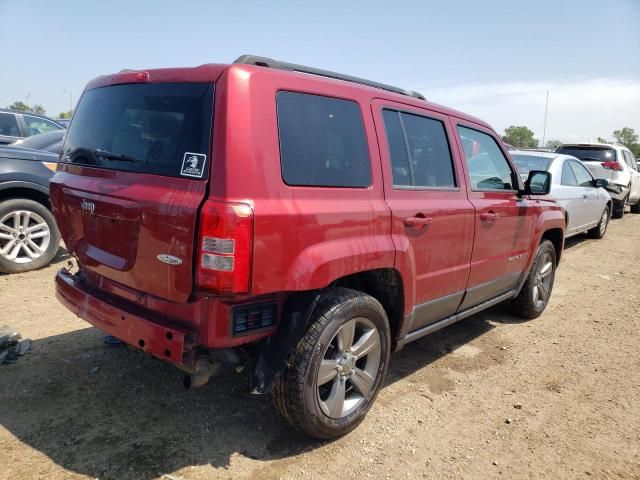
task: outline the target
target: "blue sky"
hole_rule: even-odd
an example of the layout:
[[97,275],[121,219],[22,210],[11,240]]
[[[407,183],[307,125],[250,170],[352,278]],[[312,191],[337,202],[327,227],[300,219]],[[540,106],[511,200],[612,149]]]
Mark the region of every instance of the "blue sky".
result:
[[42,104],[52,116],[69,107],[69,95],[62,90],[71,91],[76,101],[88,79],[125,68],[146,68],[228,62],[247,52],[339,71],[421,91],[431,100],[481,116],[500,131],[510,124],[526,124],[542,137],[545,91],[550,90],[548,137],[570,140],[608,134],[615,128],[628,125],[640,132],[640,0],[577,1],[548,0],[526,1],[344,1],[320,0],[315,2],[191,1],[54,1],[0,0],[0,107],[19,100]]

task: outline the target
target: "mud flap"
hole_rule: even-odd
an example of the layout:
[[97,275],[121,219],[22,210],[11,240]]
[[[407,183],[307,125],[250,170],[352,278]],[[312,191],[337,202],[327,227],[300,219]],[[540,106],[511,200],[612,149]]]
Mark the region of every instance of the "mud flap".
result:
[[321,296],[320,291],[299,293],[288,300],[285,306],[280,324],[275,334],[266,339],[260,348],[254,370],[251,379],[251,393],[257,395],[271,393],[275,379],[284,373],[289,355],[301,337],[305,334],[309,320]]

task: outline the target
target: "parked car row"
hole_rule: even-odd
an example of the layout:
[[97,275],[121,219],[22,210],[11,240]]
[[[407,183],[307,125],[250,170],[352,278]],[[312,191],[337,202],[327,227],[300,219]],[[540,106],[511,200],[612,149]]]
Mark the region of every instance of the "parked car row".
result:
[[[89,82],[65,138],[56,173],[50,182],[50,202],[67,250],[77,261],[78,271],[60,270],[55,279],[57,298],[73,313],[124,342],[184,370],[184,387],[198,387],[226,369],[252,368],[251,387],[255,394],[273,393],[276,408],[287,422],[314,438],[334,438],[353,430],[364,418],[385,380],[390,353],[417,339],[499,303],[507,302],[513,313],[528,320],[541,316],[549,301],[566,237],[584,232],[601,239],[615,205],[605,187],[625,185],[619,174],[598,180],[578,157],[566,153],[510,152],[491,127],[479,119],[426,101],[420,94],[371,81],[261,57],[242,56],[234,64],[140,71],[125,70]],[[33,252],[33,231],[44,239],[42,214],[12,203],[0,223],[0,252]],[[632,179],[623,201],[634,202]],[[58,241],[49,227],[50,242]]]

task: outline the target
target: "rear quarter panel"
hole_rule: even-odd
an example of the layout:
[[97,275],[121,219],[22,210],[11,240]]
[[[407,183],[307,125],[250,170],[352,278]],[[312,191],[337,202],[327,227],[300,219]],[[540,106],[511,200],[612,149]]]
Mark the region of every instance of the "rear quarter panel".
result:
[[[367,91],[342,82],[248,66],[232,66],[218,80],[214,124],[215,136],[210,193],[211,198],[249,203],[255,214],[251,294],[304,290],[325,287],[339,277],[360,271],[394,266],[395,251],[390,234],[390,210],[384,199],[378,147],[370,107],[371,96]],[[277,125],[276,94],[281,90],[301,92],[351,100],[359,104],[367,137],[371,167],[372,185],[367,188],[302,187],[286,185],[282,179]]]

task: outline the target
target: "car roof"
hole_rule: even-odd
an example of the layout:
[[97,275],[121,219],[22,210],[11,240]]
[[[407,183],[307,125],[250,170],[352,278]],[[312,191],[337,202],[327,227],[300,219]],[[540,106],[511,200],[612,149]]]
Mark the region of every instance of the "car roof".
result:
[[534,157],[541,157],[551,159],[553,159],[559,156],[570,156],[558,153],[552,152],[530,151],[516,150],[509,153],[512,155],[518,155]]
[[[422,108],[427,108],[477,124],[495,132],[489,124],[481,119],[460,111],[428,101],[413,94],[415,92],[397,93],[403,89],[392,87],[394,90],[385,89],[386,85],[376,86],[377,82],[361,83],[356,80],[365,80],[347,75],[331,76],[323,75],[322,72],[331,74],[335,72],[327,72],[309,67],[310,71],[297,70],[245,63],[235,63],[231,64],[205,64],[194,67],[152,69],[122,70],[118,73],[103,75],[93,79],[87,84],[85,91],[106,86],[144,81],[153,82],[178,82],[182,81],[203,82],[216,82],[223,73],[229,69],[241,69],[247,72],[252,72],[268,70],[275,74],[286,76],[294,76],[301,79],[313,76],[318,80],[329,83],[337,83],[351,88],[371,91],[372,98],[382,98]],[[146,81],[135,78],[139,74],[145,75]]]
[[22,114],[45,119],[53,122],[56,123],[62,127],[64,127],[58,123],[58,121],[52,118],[45,115],[35,113],[31,112],[20,111],[2,108],[0,108],[0,112],[18,114]]
[[624,149],[628,149],[627,147],[621,144],[615,143],[588,142],[583,142],[579,143],[569,143],[561,145],[559,148],[566,147],[604,147]]

